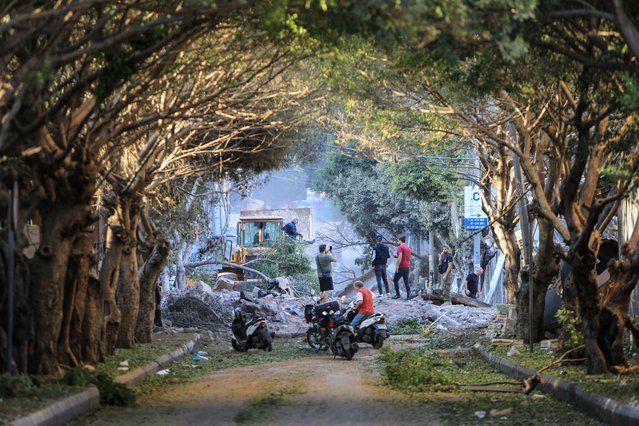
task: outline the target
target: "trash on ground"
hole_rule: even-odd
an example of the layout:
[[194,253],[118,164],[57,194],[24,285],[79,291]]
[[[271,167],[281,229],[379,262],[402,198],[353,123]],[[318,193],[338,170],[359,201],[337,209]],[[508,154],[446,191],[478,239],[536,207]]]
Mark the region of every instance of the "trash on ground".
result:
[[120,371],[127,371],[130,369],[127,367],[118,367],[117,370]]
[[157,372],[156,371],[156,375],[163,376],[170,374],[170,370],[168,369],[164,369]]
[[195,356],[192,357],[192,360],[195,361],[207,361],[210,359],[206,356],[201,355],[198,351]]
[[513,345],[507,353],[507,356],[511,357],[516,356],[520,356],[521,354],[521,352],[514,346]]
[[512,406],[507,408],[501,409],[491,409],[489,412],[489,416],[494,417],[499,417],[512,415],[513,410]]
[[480,419],[481,419],[485,418],[487,413],[484,411],[477,411],[473,414]]
[[129,364],[128,360],[126,360],[119,363],[120,368],[121,367],[128,367],[129,365]]

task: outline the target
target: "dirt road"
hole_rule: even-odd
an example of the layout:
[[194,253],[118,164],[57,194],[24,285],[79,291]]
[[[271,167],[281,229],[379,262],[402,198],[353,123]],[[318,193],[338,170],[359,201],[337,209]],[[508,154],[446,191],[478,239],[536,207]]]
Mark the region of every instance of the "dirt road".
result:
[[374,361],[375,352],[369,348],[362,348],[352,361],[333,360],[332,356],[324,355],[283,362],[222,370],[185,385],[177,385],[143,398],[138,407],[126,409],[105,408],[84,421],[93,425],[228,425],[241,424],[280,425],[387,425],[438,424],[437,418],[429,412],[428,406],[409,400],[401,394],[379,386]]

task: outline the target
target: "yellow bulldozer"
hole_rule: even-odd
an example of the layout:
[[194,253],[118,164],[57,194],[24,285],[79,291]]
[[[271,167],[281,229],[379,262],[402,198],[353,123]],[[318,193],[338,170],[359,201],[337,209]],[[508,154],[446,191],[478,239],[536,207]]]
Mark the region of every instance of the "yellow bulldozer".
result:
[[224,265],[221,272],[235,274],[238,281],[244,281],[244,271],[252,271],[247,267],[240,267],[259,257],[263,257],[265,253],[272,249],[275,240],[284,234],[284,227],[285,223],[295,217],[299,218],[298,231],[303,234],[305,239],[310,239],[312,231],[311,214],[311,208],[301,208],[297,209],[259,210],[249,210],[240,212],[240,218],[237,224],[236,235],[236,249],[231,248],[230,262],[237,266]]

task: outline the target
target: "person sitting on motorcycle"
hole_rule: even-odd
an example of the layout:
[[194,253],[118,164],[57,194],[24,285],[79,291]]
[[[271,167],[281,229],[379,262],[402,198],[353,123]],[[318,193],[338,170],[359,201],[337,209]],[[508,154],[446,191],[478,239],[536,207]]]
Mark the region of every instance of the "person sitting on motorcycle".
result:
[[351,325],[354,329],[358,328],[361,323],[369,316],[375,314],[374,309],[373,300],[375,296],[370,290],[364,287],[364,283],[358,280],[353,283],[357,291],[356,305],[355,308],[357,315],[352,319]]

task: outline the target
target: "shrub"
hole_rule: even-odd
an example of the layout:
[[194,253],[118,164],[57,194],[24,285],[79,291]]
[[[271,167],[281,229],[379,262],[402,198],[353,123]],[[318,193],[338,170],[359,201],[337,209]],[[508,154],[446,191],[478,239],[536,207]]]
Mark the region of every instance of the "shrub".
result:
[[21,374],[19,375],[12,375],[8,373],[0,374],[0,397],[7,398],[11,397],[24,396],[30,397],[34,395],[38,389],[29,376]]
[[404,349],[396,351],[386,347],[381,350],[381,360],[383,364],[383,370],[386,382],[391,386],[404,390],[415,391],[420,391],[435,388],[439,390],[449,389],[454,383],[452,379],[455,373],[455,367],[450,360],[441,355],[428,352],[422,352],[412,349]]
[[419,334],[423,334],[423,327],[420,323],[418,317],[405,317],[407,318],[402,318],[395,322],[391,324],[391,330],[392,334],[396,335]]

